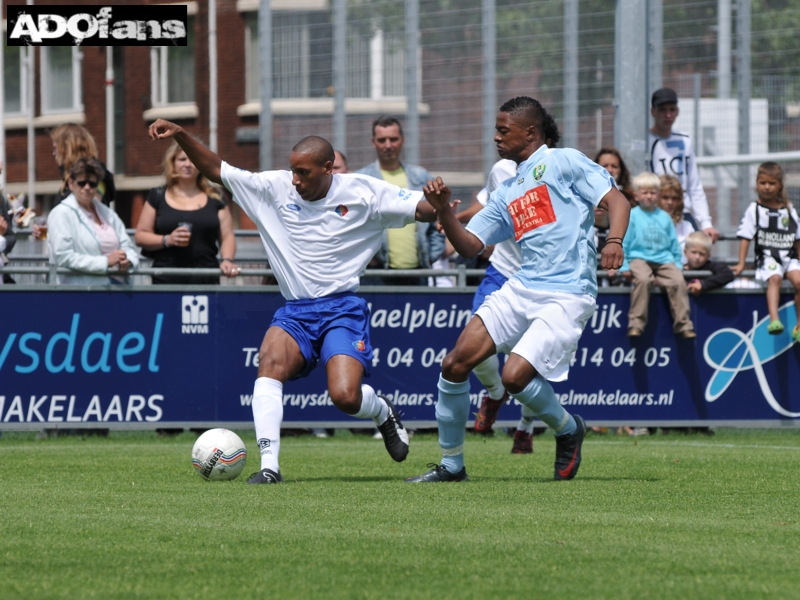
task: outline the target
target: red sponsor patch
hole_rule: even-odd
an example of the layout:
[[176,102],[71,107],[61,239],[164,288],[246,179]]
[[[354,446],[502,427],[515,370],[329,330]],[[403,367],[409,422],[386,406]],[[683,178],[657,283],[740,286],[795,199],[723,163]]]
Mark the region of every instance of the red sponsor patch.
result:
[[508,210],[513,222],[516,242],[520,240],[525,234],[541,226],[555,222],[556,218],[547,186],[543,184],[528,191],[525,195],[518,198],[509,203]]

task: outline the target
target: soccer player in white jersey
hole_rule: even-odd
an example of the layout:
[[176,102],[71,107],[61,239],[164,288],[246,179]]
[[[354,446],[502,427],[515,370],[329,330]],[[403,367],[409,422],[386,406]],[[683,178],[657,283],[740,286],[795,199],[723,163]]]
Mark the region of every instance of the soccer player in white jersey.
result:
[[468,373],[497,351],[509,354],[501,376],[505,389],[556,432],[555,480],[573,479],[579,468],[586,423],[564,411],[549,381],[566,380],[572,356],[585,325],[595,310],[597,261],[592,232],[595,206],[601,205],[609,211],[610,234],[602,253],[602,268],[620,268],[623,258],[621,242],[627,227],[630,205],[607,172],[574,149],[549,149],[544,145],[543,124],[547,112],[531,97],[518,97],[503,103],[497,116],[495,141],[500,156],[518,163],[517,177],[504,182],[491,196],[487,205],[463,228],[450,204],[450,191],[439,178],[425,186],[425,196],[438,213],[440,223],[456,250],[465,257],[477,255],[486,246],[514,237],[522,252],[522,267],[500,290],[489,296],[461,334],[454,349],[443,360],[436,411],[443,461],[424,474],[405,480],[411,483],[468,480],[464,459],[464,431],[470,405]]
[[435,213],[422,195],[364,175],[350,174],[333,175],[334,150],[324,138],[312,136],[302,139],[290,153],[291,171],[248,172],[233,167],[173,123],[160,119],[150,125],[149,136],[156,141],[173,137],[207,179],[224,185],[244,211],[257,226],[286,304],[276,312],[260,349],[258,377],[255,383],[252,405],[262,467],[247,483],[278,483],[283,481],[279,466],[280,430],[283,414],[283,387],[286,381],[306,376],[320,360],[326,368],[330,398],[337,408],[357,418],[372,418],[381,432],[389,455],[399,463],[408,456],[409,438],[391,401],[376,395],[372,387],[362,383],[362,376],[369,371],[372,357],[367,303],[353,294],[359,286],[359,276],[380,245],[384,229],[404,226],[414,221],[433,222]]

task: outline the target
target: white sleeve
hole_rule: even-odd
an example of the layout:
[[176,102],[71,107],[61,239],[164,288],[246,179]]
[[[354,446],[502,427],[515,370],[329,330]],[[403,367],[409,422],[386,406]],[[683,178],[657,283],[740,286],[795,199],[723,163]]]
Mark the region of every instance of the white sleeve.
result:
[[504,182],[511,178],[516,177],[517,171],[517,166],[512,160],[503,159],[494,164],[490,172],[489,179],[486,186],[489,194],[490,194],[500,187]]
[[378,179],[365,177],[362,181],[368,184],[373,192],[375,200],[372,213],[374,219],[378,221],[383,228],[399,228],[415,221],[417,205],[424,197],[422,191],[416,191],[405,189]]
[[488,187],[483,187],[478,193],[476,197],[476,201],[480,204],[485,207],[488,203],[489,197],[490,191],[489,193]]
[[686,166],[687,170],[687,176],[686,180],[687,188],[685,191],[690,201],[690,211],[702,230],[713,226],[709,210],[707,198],[703,188],[696,162],[692,138],[687,138]]
[[220,170],[220,176],[225,187],[231,192],[233,199],[252,220],[260,202],[273,200],[275,193],[275,187],[272,180],[282,177],[285,172],[281,171],[271,171],[256,173],[236,168],[223,161]]
[[757,218],[756,203],[751,203],[745,211],[736,236],[743,239],[751,240],[755,237],[757,226],[756,220]]
[[[6,240],[4,236],[0,236],[0,252],[3,252],[5,249],[7,244]],[[2,267],[2,263],[0,263],[0,268]]]

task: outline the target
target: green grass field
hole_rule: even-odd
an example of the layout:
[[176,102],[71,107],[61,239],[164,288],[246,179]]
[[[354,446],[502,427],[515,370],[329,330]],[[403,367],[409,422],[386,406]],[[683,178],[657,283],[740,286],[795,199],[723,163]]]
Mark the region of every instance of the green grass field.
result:
[[376,440],[343,432],[330,439],[286,438],[282,445],[282,466],[287,485],[247,486],[245,477],[258,468],[253,432],[240,432],[252,455],[244,474],[234,482],[207,483],[194,473],[189,456],[195,436],[187,432],[169,440],[152,433],[113,433],[106,439],[73,437],[35,440],[33,434],[5,433],[0,441],[4,461],[0,474],[0,596],[4,598],[460,598],[800,598],[800,431],[720,431],[714,437],[675,434],[633,438],[610,435],[587,438],[581,471],[573,482],[552,482],[553,436],[536,437],[534,456],[510,455],[511,440],[503,435],[489,439],[467,436],[467,464],[471,483],[408,485],[401,479],[423,472],[439,455],[435,436],[415,436],[408,461],[395,465]]

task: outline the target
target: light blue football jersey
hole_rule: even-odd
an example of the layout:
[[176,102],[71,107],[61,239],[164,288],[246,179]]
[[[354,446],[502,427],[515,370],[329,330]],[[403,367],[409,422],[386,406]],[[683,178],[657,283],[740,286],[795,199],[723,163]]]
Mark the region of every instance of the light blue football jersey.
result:
[[601,167],[575,149],[552,149],[542,146],[530,157],[519,165],[517,177],[506,181],[492,193],[487,206],[473,217],[466,228],[488,246],[510,238],[515,240],[520,247],[522,255],[522,267],[514,277],[528,288],[597,296],[596,270],[597,266],[596,250],[592,232],[594,220],[593,209],[615,185],[613,178]]

